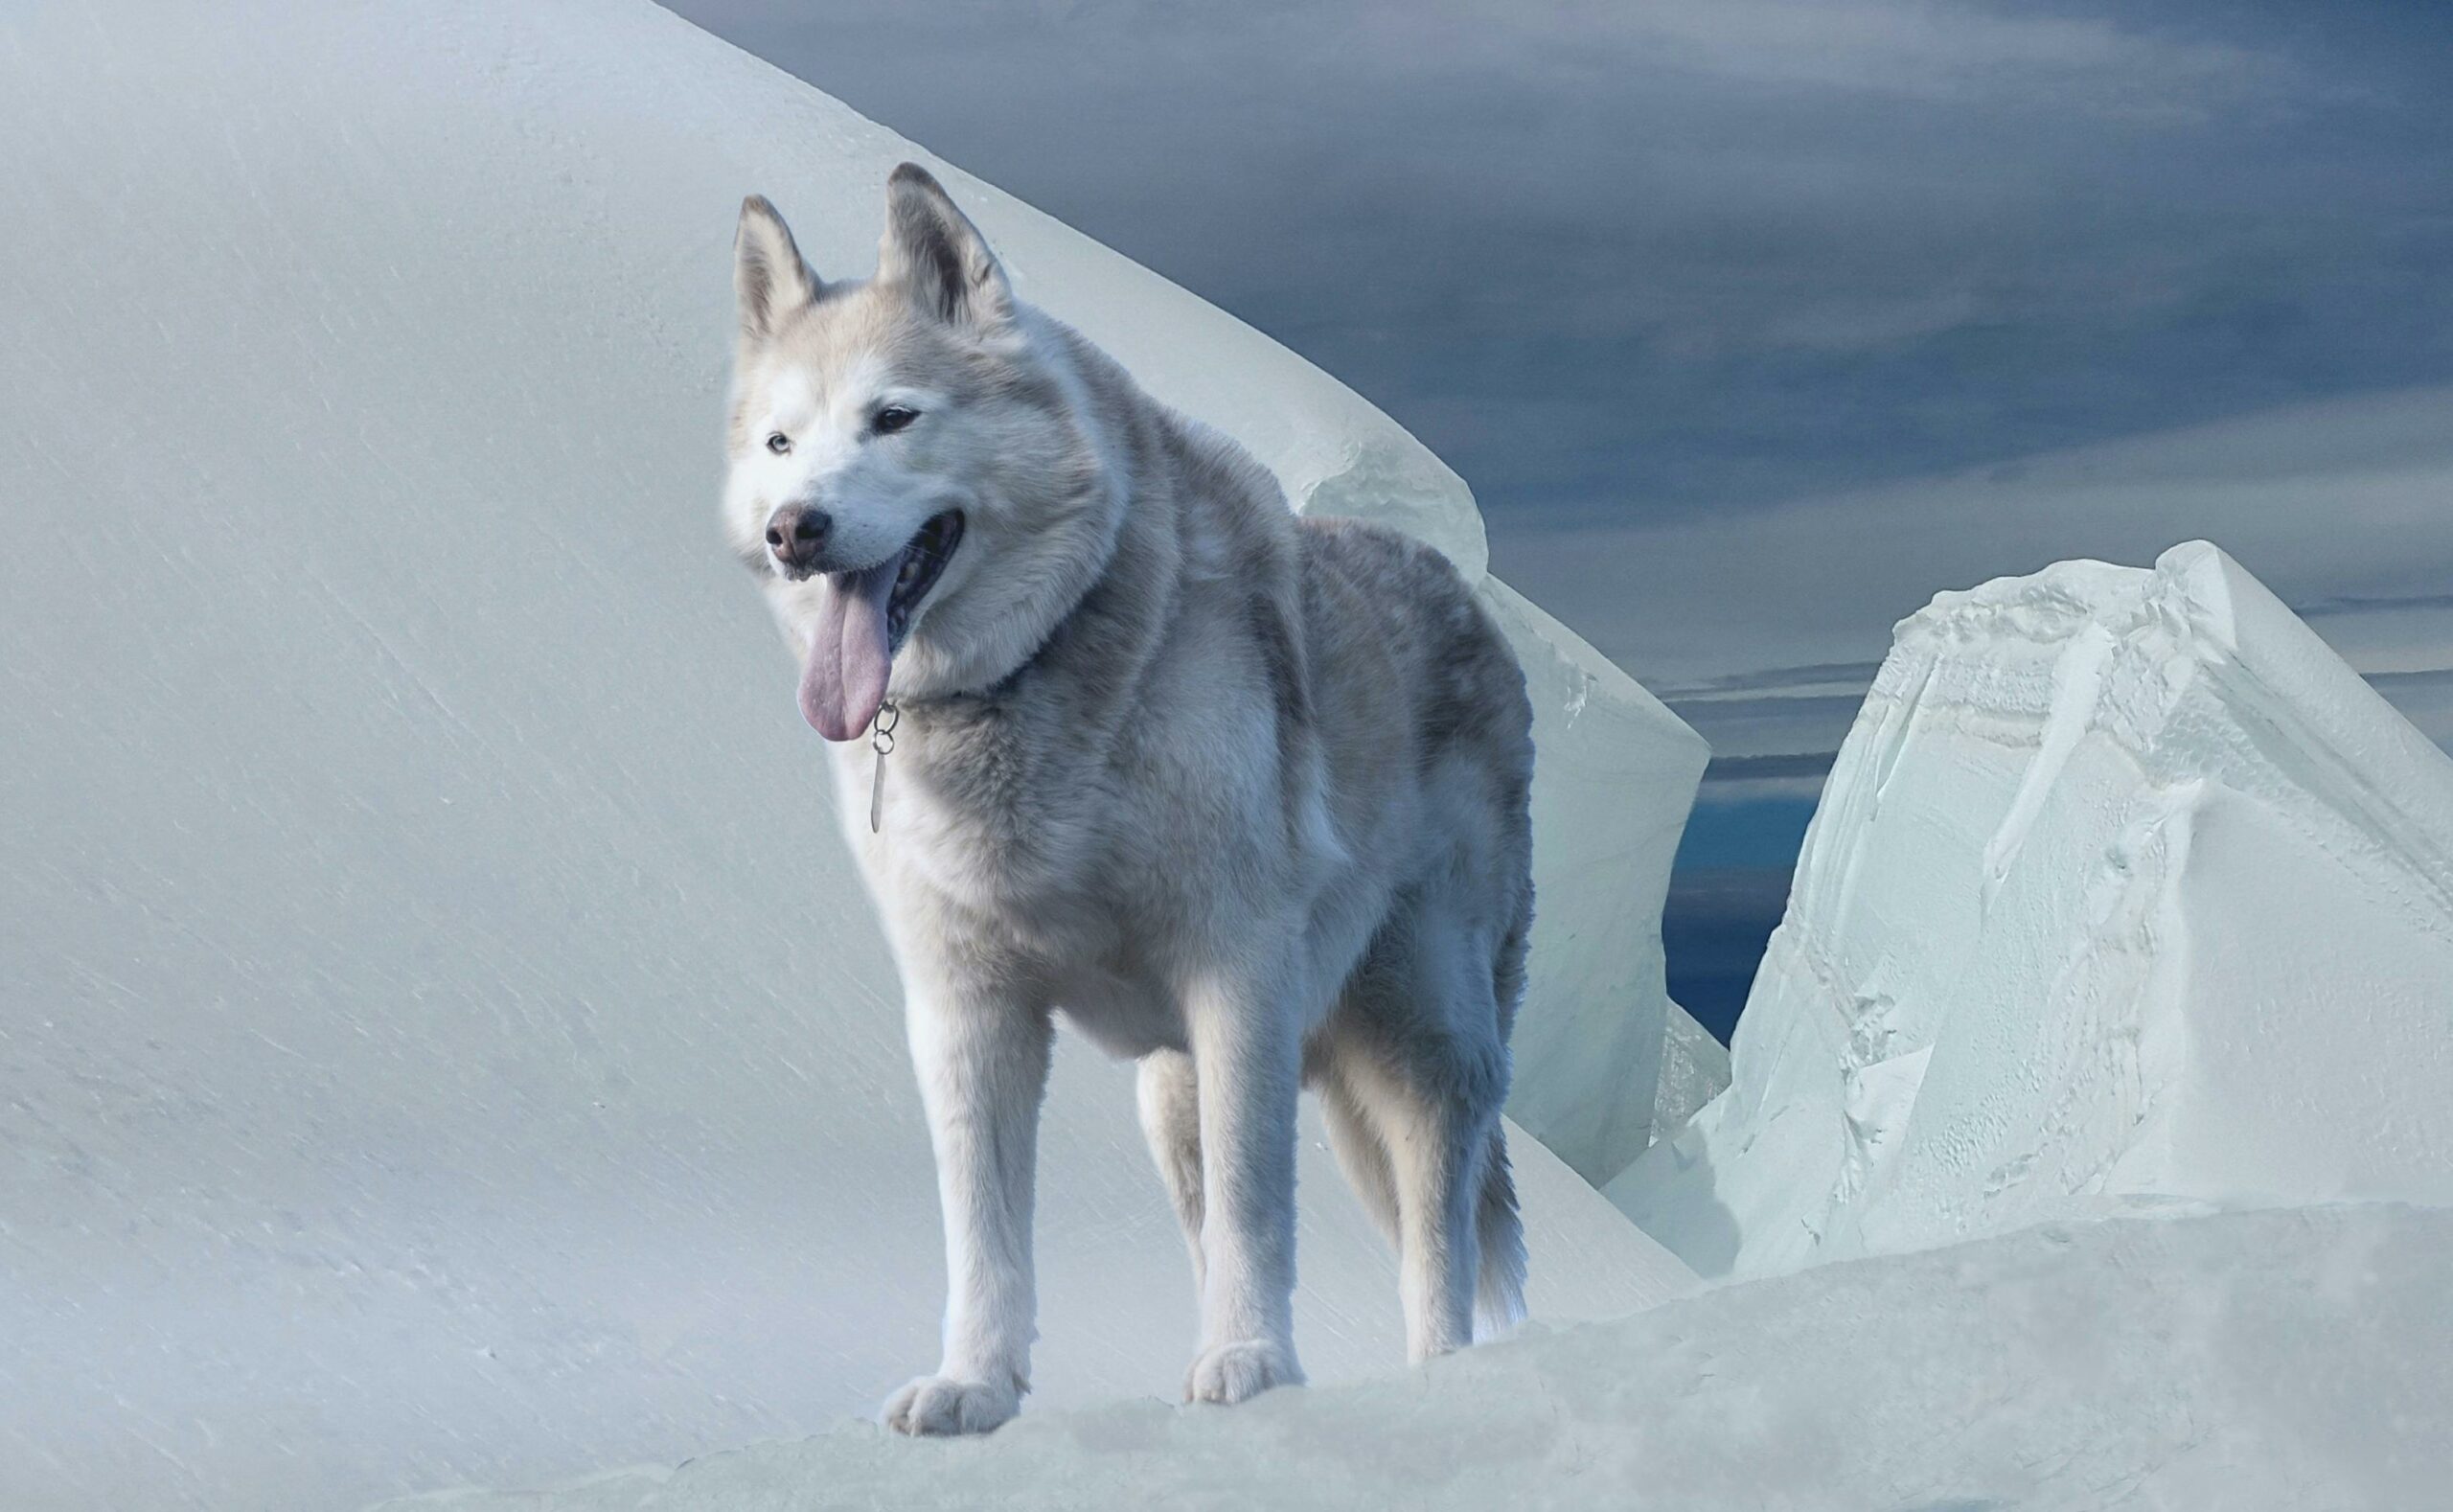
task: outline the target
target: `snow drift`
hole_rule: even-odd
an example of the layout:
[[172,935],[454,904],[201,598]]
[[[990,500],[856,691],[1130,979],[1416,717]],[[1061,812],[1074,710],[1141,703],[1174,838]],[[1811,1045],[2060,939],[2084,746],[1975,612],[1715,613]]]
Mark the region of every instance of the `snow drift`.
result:
[[[325,1507],[440,1483],[525,1479],[814,1429],[874,1403],[935,1354],[940,1259],[933,1184],[885,954],[833,835],[787,661],[715,529],[732,224],[745,190],[775,195],[822,270],[868,269],[889,165],[919,149],[656,9],[617,0],[499,6],[366,4],[46,8],[11,17],[0,55],[0,266],[11,291],[0,484],[11,524],[0,582],[0,1504]],[[1486,581],[1534,681],[1543,914],[1521,1033],[1519,1113],[1583,1171],[1607,1176],[1643,1146],[1672,1032],[1654,930],[1673,843],[1704,755],[1694,736],[1542,611]],[[1084,326],[1169,399],[1250,443],[1306,507],[1377,515],[1423,533],[1480,579],[1481,527],[1464,485],[1385,416],[1260,334],[1006,196],[938,165],[1034,298]],[[1061,1060],[1043,1143],[1042,1405],[1163,1389],[1180,1378],[1195,1326],[1185,1266],[1119,1070],[1071,1048]],[[1692,1279],[1538,1144],[1518,1139],[1538,1316],[1609,1315],[1670,1294]],[[1300,1315],[1306,1364],[1328,1381],[1402,1358],[1392,1261],[1308,1138]]]
[[1449,1358],[1401,1379],[1263,1397],[1229,1411],[1181,1410],[1149,1401],[1022,1419],[984,1442],[909,1442],[857,1424],[807,1442],[768,1444],[665,1469],[611,1474],[558,1493],[422,1497],[390,1512],[721,1512],[829,1506],[1066,1512],[1092,1507],[1685,1512],[1696,1508],[2095,1511],[2110,1506],[2241,1509],[2392,1508],[2440,1504],[2453,1458],[2453,1213],[2405,1208],[2351,1207],[2061,1226],[1717,1290],[1617,1322],[1588,1324]]
[[1609,1186],[1612,1199],[1705,1274],[1779,1271],[1821,1258],[1925,1247],[2145,1195],[2240,1203],[2383,1198],[2453,1203],[2453,761],[2423,738],[2245,571],[2211,545],[2171,549],[2148,571],[2080,561],[1939,598],[1906,622],[1840,755],[1808,835],[1792,894],[1736,1034],[1732,1088]]

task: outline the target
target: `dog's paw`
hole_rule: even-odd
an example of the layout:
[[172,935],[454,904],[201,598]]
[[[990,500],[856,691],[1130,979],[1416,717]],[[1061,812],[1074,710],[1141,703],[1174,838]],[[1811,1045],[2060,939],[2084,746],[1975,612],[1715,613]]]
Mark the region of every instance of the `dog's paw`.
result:
[[1304,1377],[1291,1347],[1262,1338],[1216,1345],[1202,1352],[1189,1366],[1184,1388],[1184,1400],[1189,1403],[1238,1404],[1272,1387],[1302,1385]]
[[1020,1396],[1013,1388],[935,1375],[916,1378],[895,1392],[884,1405],[880,1417],[887,1428],[907,1435],[952,1435],[989,1432],[1014,1417],[1020,1409]]

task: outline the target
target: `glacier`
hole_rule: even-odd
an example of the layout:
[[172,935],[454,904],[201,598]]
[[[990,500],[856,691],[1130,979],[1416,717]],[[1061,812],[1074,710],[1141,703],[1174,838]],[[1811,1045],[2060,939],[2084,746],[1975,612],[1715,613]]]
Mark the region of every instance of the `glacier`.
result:
[[2453,1203],[2453,765],[2240,565],[2208,543],[2189,542],[2141,569],[2079,561],[1939,597],[1902,624],[1812,819],[1791,897],[1735,1034],[1731,1088],[1608,1184],[1611,1199],[1707,1276],[1765,1274],[1834,1258],[1907,1250],[2091,1212],[2381,1199]]
[[[1466,486],[1387,417],[1257,332],[664,11],[637,1],[32,8],[10,18],[0,62],[11,333],[0,476],[12,528],[0,573],[0,1505],[339,1506],[437,1484],[522,1481],[813,1430],[873,1406],[935,1353],[941,1255],[933,1183],[887,957],[825,811],[817,751],[791,706],[790,669],[715,529],[732,225],[745,190],[776,195],[821,269],[866,270],[890,165],[929,161],[994,238],[1025,295],[1076,321],[1169,400],[1250,444],[1304,508],[1380,516],[1435,541],[1476,581],[1525,657],[1537,712],[1538,923],[1513,1111],[1534,1138],[1517,1139],[1537,1317],[1607,1317],[1691,1290],[1695,1277],[1593,1190],[1709,1090],[1719,1067],[1662,988],[1657,912],[1704,745],[1616,668],[1495,579]],[[1188,1270],[1135,1123],[1128,1073],[1066,1042],[1043,1135],[1041,1409],[1173,1387],[1194,1340]],[[1393,1264],[1306,1124],[1299,1338],[1315,1379],[1334,1382],[1402,1359]]]
[[984,1442],[899,1441],[865,1424],[539,1492],[423,1496],[385,1512],[763,1512],[824,1506],[1068,1512],[1087,1507],[1686,1512],[1696,1509],[2097,1512],[2115,1506],[2206,1509],[2408,1508],[2441,1504],[2453,1450],[2453,1212],[2386,1204],[2053,1226],[1910,1256],[1838,1264],[1708,1292],[1622,1320],[1577,1325],[1460,1354],[1391,1379],[1263,1397],[1226,1412],[1178,1411],[1148,1400],[1021,1419]]

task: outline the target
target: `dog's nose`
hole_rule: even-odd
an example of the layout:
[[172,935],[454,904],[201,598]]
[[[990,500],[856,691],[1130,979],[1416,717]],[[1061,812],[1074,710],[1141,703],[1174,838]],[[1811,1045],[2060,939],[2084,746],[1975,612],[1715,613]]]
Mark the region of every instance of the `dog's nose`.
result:
[[766,540],[778,561],[789,567],[807,568],[813,564],[822,550],[831,528],[831,517],[824,511],[805,505],[793,504],[781,507],[771,515],[765,534]]

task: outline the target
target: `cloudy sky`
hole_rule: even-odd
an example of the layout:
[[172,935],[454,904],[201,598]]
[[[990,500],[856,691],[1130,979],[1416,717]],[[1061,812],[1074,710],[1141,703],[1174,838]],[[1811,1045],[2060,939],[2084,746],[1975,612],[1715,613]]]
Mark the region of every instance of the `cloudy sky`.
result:
[[2079,554],[2142,563],[2179,539],[2212,538],[2268,582],[2441,743],[2453,743],[2453,4],[2235,0],[1984,4],[1954,0],[1403,0],[1186,6],[1110,0],[886,7],[801,0],[678,0],[672,8],[1232,310],[1342,378],[1449,459],[1483,504],[1497,569],[1654,687],[1711,740],[1719,756],[1690,834],[1668,923],[1674,992],[1725,1030],[1780,903],[1813,792],[1897,619],[1938,591]]

